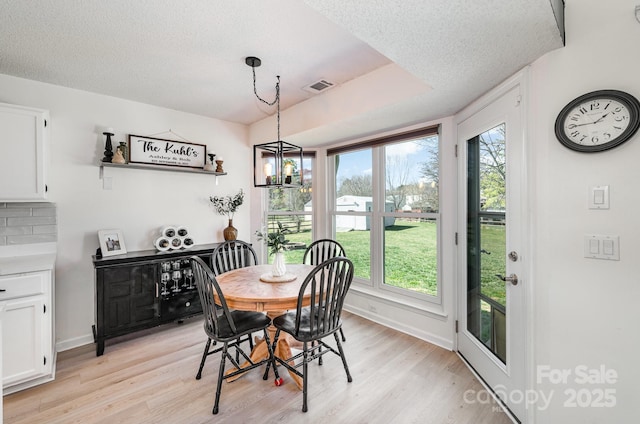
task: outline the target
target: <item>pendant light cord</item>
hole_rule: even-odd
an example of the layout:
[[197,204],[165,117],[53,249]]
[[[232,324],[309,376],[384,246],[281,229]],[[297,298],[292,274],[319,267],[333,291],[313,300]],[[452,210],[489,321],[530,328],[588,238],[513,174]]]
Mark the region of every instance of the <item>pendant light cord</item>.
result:
[[256,79],[255,66],[251,66],[253,71],[253,83],[254,93],[257,99],[269,106],[277,105],[277,140],[280,141],[280,101],[279,103],[280,97],[280,76],[277,76],[276,90],[276,94],[275,98],[273,102],[269,102],[260,97],[257,92],[256,83]]

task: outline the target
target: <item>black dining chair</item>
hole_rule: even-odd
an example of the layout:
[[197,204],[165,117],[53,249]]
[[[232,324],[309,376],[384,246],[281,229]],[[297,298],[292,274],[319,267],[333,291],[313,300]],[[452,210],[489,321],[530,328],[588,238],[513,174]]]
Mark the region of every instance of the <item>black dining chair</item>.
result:
[[[204,330],[208,338],[207,345],[196,379],[200,379],[206,356],[221,352],[221,356],[214,405],[212,413],[218,414],[221,389],[223,380],[239,375],[267,363],[273,365],[277,383],[279,379],[272,349],[267,329],[272,321],[265,313],[247,311],[229,310],[225,299],[212,271],[199,256],[191,256],[191,264],[204,313]],[[250,338],[252,333],[262,330],[268,349],[269,357],[254,363],[246,352],[242,350],[240,344]],[[248,363],[243,367],[229,352],[233,347]],[[235,367],[225,374],[225,365],[227,359]],[[210,351],[209,350],[212,341],[221,343],[222,346]],[[214,302],[217,297],[219,306]],[[264,379],[269,378],[265,372]]]
[[[255,251],[249,243],[238,240],[226,241],[218,245],[214,250],[211,257],[212,269],[216,276],[235,269],[256,265],[257,263],[257,256]],[[252,337],[248,339],[251,350],[254,346],[254,342]],[[206,354],[207,350],[206,348],[203,357],[203,361],[206,360]]]
[[[305,251],[303,258],[303,264],[317,265],[331,258],[341,256],[346,258],[346,253],[342,245],[337,241],[330,239],[319,239],[309,245]],[[343,342],[347,342],[346,341],[342,327],[340,333]]]
[[[275,357],[275,361],[303,379],[303,402],[302,411],[307,412],[308,372],[308,363],[325,354],[331,352],[341,357],[348,382],[353,382],[340,340],[337,333],[342,325],[341,316],[344,300],[353,279],[353,264],[349,259],[342,257],[336,257],[328,260],[315,267],[305,279],[302,284],[299,293],[296,310],[274,318],[272,323],[277,328],[273,343],[273,351],[277,344],[281,331],[289,334],[298,341],[302,342],[303,350],[290,358],[283,358]],[[322,340],[329,335],[334,335],[337,350]],[[268,378],[268,374],[271,363],[267,363],[264,378]],[[305,296],[310,296],[310,305],[305,307]],[[296,363],[299,358],[303,360]],[[302,372],[297,368],[302,367]]]

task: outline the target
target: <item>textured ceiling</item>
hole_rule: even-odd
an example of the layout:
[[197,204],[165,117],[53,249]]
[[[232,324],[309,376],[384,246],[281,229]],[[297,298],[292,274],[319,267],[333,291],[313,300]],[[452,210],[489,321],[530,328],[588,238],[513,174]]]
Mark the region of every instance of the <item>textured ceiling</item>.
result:
[[267,100],[272,100],[275,94],[276,75],[281,75],[282,109],[312,96],[300,89],[319,78],[326,78],[339,84],[369,72],[389,62],[386,58],[303,3],[296,0],[261,1],[195,0],[164,1],[152,0],[32,0],[26,1],[0,0],[0,73],[81,89],[246,124],[263,118],[273,110],[262,111],[253,94],[251,68],[244,63],[245,56],[259,56],[264,63],[257,70],[258,93]]
[[[243,63],[246,56],[259,56],[264,63],[257,70],[258,93],[267,100],[273,99],[276,74],[281,76],[281,108],[291,114],[315,115],[319,103],[301,88],[323,77],[337,86],[317,97],[340,99],[334,92],[348,93],[350,110],[343,119],[309,120],[308,126],[291,134],[298,144],[310,145],[450,115],[544,53],[563,44],[548,0],[350,0],[258,0],[183,0],[179,1],[139,0],[32,0],[28,1],[0,0],[0,73],[80,89],[245,124],[259,123],[274,113],[274,109],[260,103],[253,94],[251,69]],[[398,94],[369,108],[371,92],[397,88]],[[422,83],[407,91],[405,83],[413,78]],[[393,64],[395,72],[380,72]],[[374,75],[385,75],[381,83]]]
[[547,52],[563,46],[563,35],[559,29],[549,0],[349,0],[304,0],[310,5],[399,65],[431,86],[432,90],[339,123],[331,127],[315,127],[304,134],[304,139],[319,142],[324,139],[339,140],[362,135],[361,128],[390,129],[449,116],[459,111],[474,100]]

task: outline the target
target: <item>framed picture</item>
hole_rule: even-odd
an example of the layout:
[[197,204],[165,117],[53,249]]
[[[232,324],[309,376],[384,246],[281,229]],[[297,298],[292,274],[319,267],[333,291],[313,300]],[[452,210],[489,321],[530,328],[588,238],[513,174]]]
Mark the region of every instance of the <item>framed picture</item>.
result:
[[129,135],[129,163],[136,163],[154,165],[184,167],[202,169],[206,162],[206,145],[185,142],[133,135]]
[[124,241],[124,238],[121,230],[114,229],[112,230],[99,230],[98,232],[99,242],[103,258],[104,257],[123,254],[127,253]]

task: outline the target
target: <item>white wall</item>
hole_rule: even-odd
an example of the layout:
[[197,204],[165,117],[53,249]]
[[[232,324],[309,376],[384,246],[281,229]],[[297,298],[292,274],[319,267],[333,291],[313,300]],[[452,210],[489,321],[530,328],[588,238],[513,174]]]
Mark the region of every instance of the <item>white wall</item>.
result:
[[[566,149],[557,140],[554,133],[554,124],[557,114],[568,102],[584,93],[601,89],[625,90],[640,99],[640,57],[638,48],[640,25],[633,16],[637,0],[600,1],[596,0],[566,0],[566,47],[547,54],[532,65],[530,130],[533,155],[529,163],[536,177],[532,214],[535,220],[534,253],[533,346],[534,361],[537,366],[571,370],[566,384],[553,384],[545,377],[539,384],[534,381],[534,389],[554,394],[550,408],[536,413],[538,423],[623,423],[640,422],[637,385],[640,380],[640,366],[636,363],[640,346],[639,318],[640,280],[638,274],[640,229],[636,212],[640,206],[637,183],[640,178],[640,132],[623,145],[607,152],[583,154]],[[620,261],[585,259],[583,255],[583,238],[585,234],[620,235]],[[595,399],[600,389],[615,389],[616,407],[566,407],[562,404],[570,398],[565,390],[582,391],[583,400],[589,395]],[[575,367],[581,364],[593,370],[602,366],[617,371],[618,378],[616,384],[581,384],[576,381]],[[587,189],[594,185],[610,185],[611,208],[607,210],[587,210]]]
[[[251,182],[250,150],[245,126],[82,91],[0,75],[0,101],[50,110],[50,163],[47,181],[49,192],[48,200],[57,204],[58,216],[58,254],[56,268],[56,336],[59,351],[92,342],[91,326],[95,323],[94,277],[91,256],[98,247],[97,230],[116,228],[123,230],[127,251],[152,249],[156,234],[163,225],[186,225],[197,244],[223,241],[222,230],[227,224],[226,218],[216,214],[210,206],[208,196],[234,194],[241,188],[248,192]],[[113,179],[113,190],[104,190],[98,163],[103,155],[105,138],[102,134],[105,127],[113,127],[116,133],[113,141],[127,141],[127,134],[150,135],[170,130],[195,143],[204,144],[225,160],[224,168],[228,175],[219,178],[219,185],[215,186],[215,176],[161,171],[104,168],[104,175]],[[234,226],[239,229],[239,238],[249,238],[250,197],[246,197],[245,203],[234,218]],[[180,140],[177,136],[168,133],[156,137]]]

